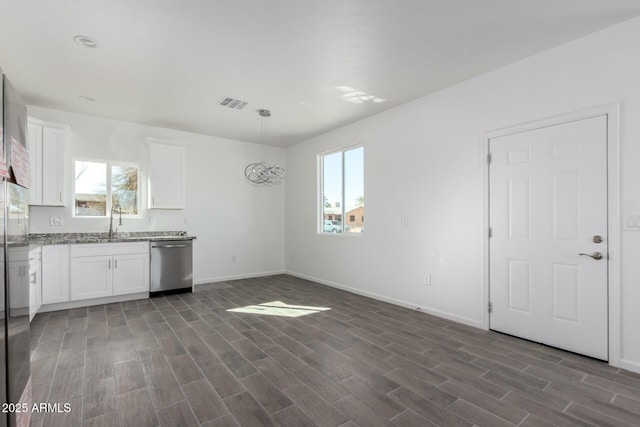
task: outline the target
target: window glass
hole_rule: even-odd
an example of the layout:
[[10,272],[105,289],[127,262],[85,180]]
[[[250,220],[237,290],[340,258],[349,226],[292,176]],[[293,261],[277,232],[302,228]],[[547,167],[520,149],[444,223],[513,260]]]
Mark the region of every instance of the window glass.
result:
[[343,152],[338,152],[323,156],[322,166],[323,164],[323,186],[322,184],[323,192],[323,232],[327,232],[332,233],[341,232],[341,223],[343,211],[341,206],[342,196],[342,176]]
[[322,190],[320,231],[324,233],[341,233],[345,232],[354,233],[361,233],[364,228],[363,220],[364,210],[364,175],[363,171],[364,155],[364,147],[356,148],[329,153],[321,156],[321,178]]
[[108,217],[113,207],[121,206],[123,215],[139,215],[139,201],[138,168],[130,165],[114,164],[107,162],[98,162],[77,160],[74,165],[74,216],[85,217]]
[[358,217],[362,218],[364,214],[364,185],[363,160],[364,147],[360,147],[344,152],[344,178],[345,182],[344,189],[345,196],[344,201],[345,216],[348,220],[345,225],[345,232],[362,232],[364,226],[363,221],[355,221]]
[[107,172],[106,164],[102,163],[83,161],[75,161],[75,216],[106,216],[106,204],[107,196],[106,192]]
[[133,215],[138,215],[138,170],[134,167],[128,166],[112,165],[111,172],[112,203],[120,206],[122,210],[122,214]]

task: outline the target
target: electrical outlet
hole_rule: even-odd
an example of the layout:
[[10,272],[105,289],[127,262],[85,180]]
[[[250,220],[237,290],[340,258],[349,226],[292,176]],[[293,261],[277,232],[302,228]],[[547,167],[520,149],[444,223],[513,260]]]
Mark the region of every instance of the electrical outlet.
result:
[[63,222],[62,217],[55,217],[51,216],[50,219],[50,226],[62,226]]
[[427,286],[431,286],[431,274],[426,274],[424,277],[424,284]]

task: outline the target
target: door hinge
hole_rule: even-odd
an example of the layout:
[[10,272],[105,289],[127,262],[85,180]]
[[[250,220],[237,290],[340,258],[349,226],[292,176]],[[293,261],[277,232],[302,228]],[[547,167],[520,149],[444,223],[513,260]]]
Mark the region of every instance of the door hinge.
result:
[[493,312],[492,311],[492,302],[488,302],[487,308],[489,313]]
[[490,164],[491,164],[492,160],[492,155],[491,153],[487,153],[487,163]]
[[493,228],[489,227],[488,232],[488,237],[491,238],[492,236],[492,229]]

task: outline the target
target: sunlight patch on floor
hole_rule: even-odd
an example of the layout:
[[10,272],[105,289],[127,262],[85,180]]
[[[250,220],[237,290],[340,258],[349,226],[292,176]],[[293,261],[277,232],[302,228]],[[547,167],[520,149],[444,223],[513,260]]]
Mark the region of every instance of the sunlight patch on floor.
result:
[[306,306],[296,305],[290,305],[280,301],[274,301],[270,302],[231,309],[225,311],[233,312],[257,314],[278,316],[287,317],[299,317],[324,311],[332,310],[331,308],[325,307]]

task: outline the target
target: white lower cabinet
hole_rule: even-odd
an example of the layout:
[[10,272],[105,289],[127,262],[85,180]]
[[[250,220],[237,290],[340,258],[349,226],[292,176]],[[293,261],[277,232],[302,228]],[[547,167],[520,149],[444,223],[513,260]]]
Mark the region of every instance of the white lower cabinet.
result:
[[40,245],[29,251],[29,297],[30,301],[29,308],[30,322],[41,307],[42,301],[42,285],[41,280],[42,276],[41,257],[42,250]]
[[113,295],[118,295],[143,292],[149,292],[149,253],[144,254],[137,254],[121,255],[114,257],[113,284]]
[[112,256],[95,256],[91,257],[72,257],[70,266],[71,274],[71,301],[104,297],[112,295],[112,271],[111,266],[112,260]]
[[81,300],[145,292],[149,292],[149,244],[145,242],[130,243],[78,244],[71,246],[70,279],[70,289],[71,301]]
[[41,263],[42,273],[42,304],[64,303],[69,301],[69,245],[44,245],[42,248],[42,259]]
[[7,289],[9,308],[12,316],[21,316],[29,314],[30,310],[29,287],[29,265],[27,261],[28,255],[28,247],[14,247],[9,247],[7,259],[7,267],[9,279],[9,285]]

